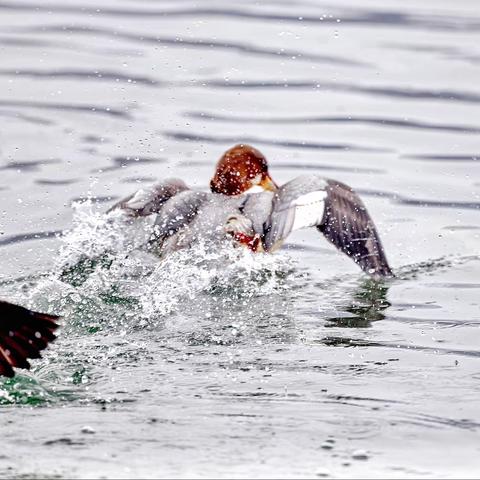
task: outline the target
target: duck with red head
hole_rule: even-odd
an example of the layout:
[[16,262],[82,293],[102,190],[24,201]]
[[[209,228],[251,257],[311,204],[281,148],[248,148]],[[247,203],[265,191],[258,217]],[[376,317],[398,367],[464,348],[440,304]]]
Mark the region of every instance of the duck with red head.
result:
[[350,187],[340,182],[315,175],[302,175],[279,187],[269,175],[267,160],[263,154],[249,145],[239,144],[226,151],[217,164],[215,173],[210,183],[211,193],[189,189],[181,180],[168,180],[154,186],[149,190],[142,190],[115,205],[113,209],[121,209],[126,215],[135,217],[156,214],[153,236],[149,243],[161,257],[173,251],[191,246],[200,240],[218,250],[226,242],[243,245],[255,252],[272,252],[282,245],[291,231],[314,226],[335,246],[350,257],[366,272],[376,277],[393,276],[385,255],[375,226],[362,201]]
[[217,164],[214,176],[210,183],[211,191],[215,193],[232,196],[243,194],[256,187],[269,191],[276,191],[278,187],[269,175],[267,160],[260,151],[246,144],[238,144],[225,152],[220,159]]

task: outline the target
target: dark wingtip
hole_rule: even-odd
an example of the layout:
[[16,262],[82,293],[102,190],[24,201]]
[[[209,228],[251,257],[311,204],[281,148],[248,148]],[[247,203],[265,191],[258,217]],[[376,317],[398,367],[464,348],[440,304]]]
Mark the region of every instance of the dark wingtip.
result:
[[10,365],[10,364],[6,362],[2,353],[0,351],[0,376],[4,376],[10,378],[14,377],[15,373],[13,369]]
[[359,196],[348,185],[332,180],[328,180],[327,195],[322,223],[317,227],[331,243],[354,260],[361,269],[375,279],[395,278],[394,274],[388,263],[381,241],[373,221]]
[[41,358],[40,352],[46,348],[48,344],[55,340],[56,336],[53,332],[59,328],[59,316],[46,314],[32,311],[23,307],[0,301],[0,375],[10,377],[14,377],[14,372],[13,367],[29,369],[30,365],[26,358]]
[[366,273],[370,275],[373,279],[379,281],[392,279],[396,278],[396,276],[389,266],[385,265],[380,269],[370,270],[366,270]]
[[365,273],[376,279],[384,279],[395,278],[395,274],[389,265],[379,238],[377,236],[376,240],[375,253],[367,256],[366,258],[359,257],[358,261],[354,259],[356,263],[360,266]]

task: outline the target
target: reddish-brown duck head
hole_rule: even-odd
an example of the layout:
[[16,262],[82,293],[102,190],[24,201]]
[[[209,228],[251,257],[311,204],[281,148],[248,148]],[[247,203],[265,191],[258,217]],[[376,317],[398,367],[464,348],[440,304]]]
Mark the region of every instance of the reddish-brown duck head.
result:
[[246,192],[252,188],[257,186],[265,190],[275,191],[278,187],[269,175],[267,162],[263,154],[256,149],[246,144],[239,144],[226,151],[220,159],[216,168],[215,174],[210,183],[212,192],[232,196],[239,195]]

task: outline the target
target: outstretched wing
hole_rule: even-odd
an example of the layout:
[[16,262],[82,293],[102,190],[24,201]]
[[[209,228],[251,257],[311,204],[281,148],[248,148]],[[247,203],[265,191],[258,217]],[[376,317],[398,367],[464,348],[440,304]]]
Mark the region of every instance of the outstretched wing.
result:
[[318,228],[330,242],[353,259],[365,272],[375,275],[391,277],[393,273],[389,265],[373,221],[359,196],[348,186],[340,182],[328,180],[327,195],[325,202],[325,209],[322,221]]
[[139,190],[133,194],[118,202],[109,209],[107,213],[117,209],[121,210],[131,217],[143,217],[159,212],[163,205],[171,198],[183,191],[188,190],[188,186],[180,179],[167,179],[148,188]]
[[41,358],[40,351],[46,348],[49,342],[53,341],[56,337],[53,332],[58,328],[58,316],[44,314],[32,311],[22,307],[5,302],[0,301],[0,374],[9,377],[14,377],[14,372],[13,367],[30,369],[30,365],[26,358]]
[[275,195],[272,212],[269,223],[265,227],[266,232],[264,241],[266,250],[273,250],[281,244],[291,231],[314,226],[325,235],[327,239],[356,262],[364,271],[372,275],[393,276],[372,219],[358,195],[348,186],[340,182],[313,176],[301,176],[281,187]]

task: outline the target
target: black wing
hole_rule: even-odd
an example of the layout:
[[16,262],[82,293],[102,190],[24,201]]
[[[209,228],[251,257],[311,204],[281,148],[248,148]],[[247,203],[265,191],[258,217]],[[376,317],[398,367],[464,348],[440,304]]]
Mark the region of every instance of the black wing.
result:
[[171,198],[183,191],[188,190],[188,186],[180,179],[167,179],[148,188],[141,189],[113,205],[107,212],[108,213],[114,210],[120,209],[128,215],[132,217],[144,217],[154,213],[158,213],[166,202]]
[[41,358],[40,351],[46,348],[48,344],[56,338],[53,332],[58,328],[58,316],[39,313],[27,309],[7,302],[0,301],[0,374],[9,377],[14,377],[14,372],[13,367],[30,369],[30,365],[26,358]]
[[353,259],[365,272],[374,275],[392,277],[393,273],[389,265],[373,221],[359,196],[348,186],[340,182],[332,180],[327,180],[325,208],[321,224],[316,228],[324,234],[327,239],[343,252]]
[[315,226],[332,243],[339,249],[350,257],[366,272],[373,275],[388,276],[393,276],[385,255],[375,226],[363,203],[356,193],[349,187],[342,183],[316,176],[301,176],[284,185],[276,192],[273,202],[272,212],[268,221],[265,226],[264,246],[267,251],[271,251],[282,244],[290,232],[302,228]]

